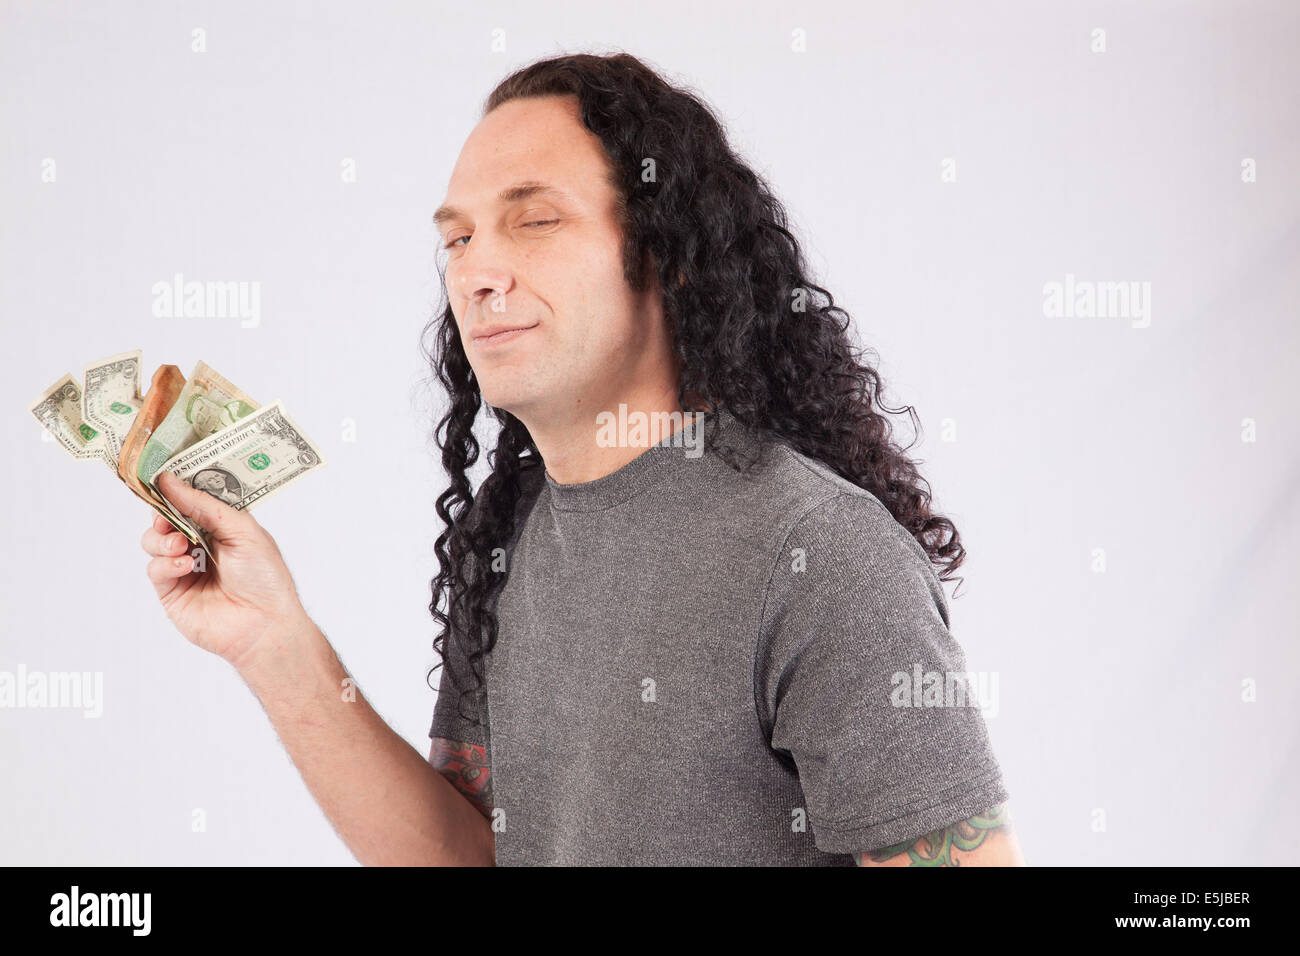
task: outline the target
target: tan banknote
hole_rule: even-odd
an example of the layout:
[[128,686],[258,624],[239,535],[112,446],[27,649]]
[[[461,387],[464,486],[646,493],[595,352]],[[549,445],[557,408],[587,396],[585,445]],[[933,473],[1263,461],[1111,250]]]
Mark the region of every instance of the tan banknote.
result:
[[165,462],[212,434],[233,424],[260,408],[258,403],[200,360],[165,418],[153,430],[138,461],[136,474],[142,483],[149,484]]
[[143,399],[141,408],[124,440],[116,471],[119,477],[130,490],[156,510],[194,544],[208,549],[198,530],[183,516],[178,514],[155,488],[140,481],[137,475],[138,460],[154,430],[172,408],[185,385],[185,379],[177,366],[161,365],[155,372],[149,389]]

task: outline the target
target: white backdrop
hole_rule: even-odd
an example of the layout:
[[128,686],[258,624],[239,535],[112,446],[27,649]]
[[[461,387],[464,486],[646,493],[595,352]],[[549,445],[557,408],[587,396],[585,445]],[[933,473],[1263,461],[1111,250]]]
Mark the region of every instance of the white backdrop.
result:
[[[138,541],[150,515],[100,464],[75,462],[42,436],[26,404],[61,374],[123,349],[143,348],[145,368],[205,360],[263,403],[280,397],[330,463],[256,512],[280,544],[309,609],[377,709],[423,753],[434,696],[425,683],[434,631],[426,609],[442,475],[428,435],[438,411],[416,343],[439,298],[431,215],[485,95],[509,71],[544,54],[628,50],[702,93],[724,116],[736,144],[785,198],[816,273],[882,357],[890,404],[913,403],[925,433],[914,453],[971,551],[952,622],[972,669],[998,674],[998,712],[988,722],[1031,864],[1294,864],[1300,847],[1300,716],[1295,539],[1300,526],[1296,361],[1300,294],[1300,13],[1295,3],[658,3],[653,11],[609,4],[257,3],[4,3],[0,5],[0,305],[8,373],[0,378],[1,671],[102,673],[102,716],[63,709],[0,708],[0,862],[46,864],[344,864],[352,860],[300,780],[255,699],[229,666],[186,643],[156,604]],[[260,283],[261,320],[155,318],[151,286],[174,277]],[[1150,295],[1115,317],[1052,314],[1044,288],[1067,283],[1132,282]]]

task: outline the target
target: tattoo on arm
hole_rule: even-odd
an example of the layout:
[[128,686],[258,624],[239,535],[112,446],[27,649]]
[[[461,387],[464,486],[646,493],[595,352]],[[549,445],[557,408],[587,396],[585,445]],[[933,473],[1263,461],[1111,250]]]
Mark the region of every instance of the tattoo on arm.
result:
[[493,807],[490,770],[484,747],[467,742],[433,738],[431,764],[482,814],[489,818]]
[[993,833],[1011,824],[1006,804],[999,804],[983,813],[945,828],[928,833],[915,840],[910,840],[861,854],[858,864],[889,862],[907,853],[910,866],[960,866],[960,860],[953,855],[955,851],[969,852],[979,848]]

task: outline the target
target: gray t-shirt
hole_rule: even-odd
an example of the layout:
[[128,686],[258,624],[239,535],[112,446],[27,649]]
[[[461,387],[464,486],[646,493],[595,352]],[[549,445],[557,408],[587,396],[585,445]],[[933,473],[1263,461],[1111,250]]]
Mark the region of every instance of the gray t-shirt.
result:
[[[463,702],[485,717],[481,728],[457,714],[460,695],[444,666],[430,735],[485,745],[490,766],[497,865],[852,865],[854,854],[908,840],[983,812],[1008,798],[979,707],[920,692],[915,677],[965,673],[965,655],[948,631],[948,599],[921,547],[875,497],[783,443],[767,443],[768,452],[748,474],[732,470],[712,448],[702,454],[678,431],[610,475],[582,484],[559,485],[539,467],[530,474],[499,600],[497,644],[485,663],[486,691]],[[719,412],[719,437],[749,454],[760,448],[727,412]]]

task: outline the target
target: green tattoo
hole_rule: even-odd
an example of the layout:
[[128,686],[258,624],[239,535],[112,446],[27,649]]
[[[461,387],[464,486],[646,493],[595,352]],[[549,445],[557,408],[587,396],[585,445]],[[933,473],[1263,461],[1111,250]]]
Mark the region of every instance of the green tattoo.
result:
[[989,834],[1007,824],[1008,816],[1005,805],[1000,804],[983,813],[945,828],[928,833],[919,838],[906,841],[862,854],[863,860],[868,856],[873,863],[885,862],[906,852],[910,859],[909,866],[960,866],[960,861],[952,857],[953,850],[971,851],[983,844]]

